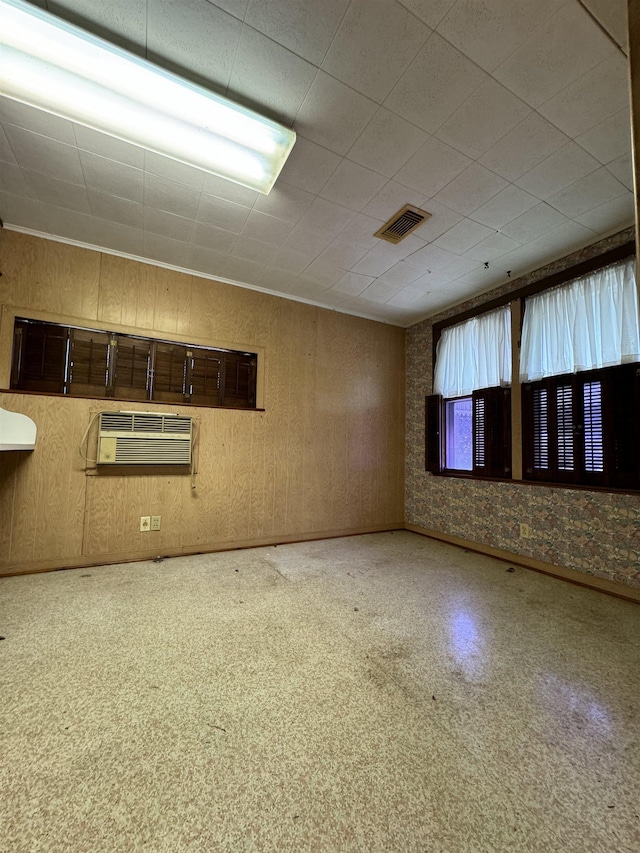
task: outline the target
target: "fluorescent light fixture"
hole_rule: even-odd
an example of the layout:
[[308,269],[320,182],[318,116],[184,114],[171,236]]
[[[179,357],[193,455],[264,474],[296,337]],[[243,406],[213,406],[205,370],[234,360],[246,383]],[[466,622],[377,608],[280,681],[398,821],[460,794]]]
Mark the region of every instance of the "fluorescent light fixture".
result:
[[0,93],[4,96],[94,129],[266,194],[270,191],[295,142],[293,131],[164,70],[134,55],[20,0],[0,0]]

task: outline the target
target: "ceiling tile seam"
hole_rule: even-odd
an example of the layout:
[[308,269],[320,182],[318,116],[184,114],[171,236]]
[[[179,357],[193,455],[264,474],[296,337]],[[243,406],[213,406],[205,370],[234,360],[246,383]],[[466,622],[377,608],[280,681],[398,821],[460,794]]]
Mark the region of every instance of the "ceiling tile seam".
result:
[[442,16],[434,28],[425,21],[418,16],[412,9],[408,8],[402,0],[396,0],[397,3],[405,8],[405,10],[415,18],[422,24],[428,27],[432,32],[436,31],[444,19],[444,18],[448,16],[452,8],[456,5],[457,0],[453,0],[452,6],[446,11],[442,15]]
[[620,45],[614,37],[598,18],[594,12],[584,4],[584,0],[577,0],[578,3],[595,23],[603,32],[612,43],[628,60],[628,55],[624,50],[622,45]]
[[322,67],[330,50],[333,45],[342,26],[349,10],[351,6],[352,0],[346,4],[344,11],[325,51],[317,67],[319,71]]
[[[545,106],[553,100],[561,96],[561,95],[581,81],[584,77],[591,73],[596,71],[603,66],[611,62],[611,57],[607,57],[587,71],[575,80],[568,84],[545,101],[534,108],[536,112],[539,112],[541,108]],[[596,124],[582,131],[578,135],[585,133],[602,123],[603,122],[597,122]],[[552,119],[542,116],[544,118],[549,122],[553,123]],[[629,86],[628,84],[627,89],[630,98]],[[558,127],[559,130],[566,133],[565,131]]]

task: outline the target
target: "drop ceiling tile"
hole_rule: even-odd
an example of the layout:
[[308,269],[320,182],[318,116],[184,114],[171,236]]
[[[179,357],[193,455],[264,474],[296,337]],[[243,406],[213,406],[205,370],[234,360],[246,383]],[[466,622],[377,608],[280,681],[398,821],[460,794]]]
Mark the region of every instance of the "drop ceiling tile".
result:
[[188,244],[182,242],[149,232],[144,231],[143,248],[144,257],[153,260],[174,266],[181,267],[185,266]]
[[82,183],[84,179],[77,148],[55,141],[51,139],[11,125],[4,125],[4,129],[10,145],[19,165],[23,168],[49,175],[74,183]]
[[484,154],[478,162],[510,181],[514,181],[564,145],[569,141],[567,137],[544,118],[533,112]]
[[573,138],[600,124],[603,120],[628,107],[629,100],[628,87],[628,65],[623,55],[616,51],[613,55],[588,72],[554,97],[538,107],[538,111],[562,131]]
[[301,249],[287,246],[281,246],[274,255],[271,261],[271,266],[293,275],[297,275],[301,273],[316,256],[319,253],[314,249],[299,250]]
[[96,241],[95,225],[92,217],[79,212],[50,205],[43,205],[49,224],[48,230],[50,234],[76,241],[94,245]]
[[284,249],[299,253],[306,254],[307,258],[305,267],[330,244],[332,237],[329,233],[312,227],[307,229],[298,224],[284,241],[278,254],[279,257]]
[[381,303],[386,303],[394,296],[404,288],[401,283],[394,283],[381,279],[377,279],[360,294],[361,298],[371,301]]
[[430,38],[385,100],[384,105],[391,110],[429,133],[434,133],[479,86],[488,75],[438,35],[434,33]]
[[387,182],[386,178],[354,162],[344,159],[319,193],[321,197],[357,211],[362,210]]
[[600,164],[594,158],[573,142],[569,142],[514,182],[519,186],[542,200],[546,200],[550,196],[598,168]]
[[576,138],[577,144],[605,165],[613,160],[631,152],[631,122],[628,106]]
[[425,291],[422,289],[415,289],[410,286],[403,289],[391,297],[388,304],[394,306],[401,308],[408,308],[415,304],[416,301],[425,295]]
[[585,0],[585,5],[598,21],[612,37],[628,56],[628,28],[627,3],[623,0],[589,0]]
[[253,209],[290,223],[296,223],[308,208],[315,197],[310,193],[297,187],[279,180],[268,195],[259,194]]
[[177,161],[165,156],[146,150],[144,153],[144,166],[147,171],[158,176],[174,182],[188,186],[198,191],[202,190],[205,176],[204,172],[192,166]]
[[118,223],[127,229],[143,229],[143,206],[135,202],[89,189],[87,194],[92,215],[96,218],[105,221]]
[[43,204],[32,199],[14,195],[6,192],[0,192],[0,217],[3,221],[5,226],[12,225],[30,229],[45,233],[49,232],[49,225],[46,208]]
[[231,181],[205,172],[201,191],[247,207],[252,207],[262,194]]
[[243,25],[234,17],[203,0],[182,0],[178,5],[172,0],[153,0],[147,7],[146,47],[148,59],[179,73],[189,72],[207,80],[211,88],[216,85],[221,92],[228,85]]
[[371,276],[359,274],[352,272],[348,272],[333,286],[332,290],[342,293],[356,296],[363,292],[372,282],[375,279]]
[[400,0],[405,7],[430,27],[434,29],[439,25],[449,10],[458,0]]
[[339,239],[354,243],[367,249],[373,248],[379,243],[379,239],[373,236],[378,229],[384,224],[384,220],[377,219],[364,214],[358,214],[354,218],[342,231],[339,236]]
[[502,227],[502,233],[522,244],[531,242],[567,221],[565,216],[545,202],[541,202],[528,211]]
[[537,0],[534,4],[527,0],[485,0],[481,4],[475,0],[459,0],[438,26],[439,33],[486,71],[491,72],[529,38],[533,32],[563,5],[566,0]]
[[75,145],[75,138],[72,123],[64,119],[49,113],[7,98],[0,98],[0,121],[22,128],[69,145]]
[[219,254],[229,253],[238,238],[238,234],[198,222],[194,221],[190,240],[191,244],[214,251]]
[[482,262],[490,262],[503,255],[518,248],[520,244],[516,241],[500,233],[494,233],[483,240],[465,253],[465,257]]
[[22,170],[29,188],[29,194],[34,198],[43,203],[76,211],[86,214],[91,214],[86,187],[58,180],[50,176],[26,170]]
[[421,273],[419,268],[403,261],[400,261],[390,268],[379,277],[381,281],[404,287],[414,282],[420,277]]
[[79,154],[85,183],[87,187],[102,192],[141,203],[143,202],[143,182],[144,172],[125,165],[81,150]]
[[426,133],[383,107],[380,107],[347,154],[348,158],[379,173],[390,177],[397,172],[428,138]]
[[190,238],[193,224],[193,220],[153,208],[145,207],[143,213],[143,225],[145,233],[149,232],[175,240],[183,242],[188,242]]
[[195,217],[200,199],[200,192],[190,187],[170,181],[150,173],[144,173],[144,188],[143,193],[145,206],[154,208],[185,217]]
[[245,224],[251,209],[219,198],[202,193],[196,217],[197,221],[240,234]]
[[0,161],[16,164],[16,159],[11,148],[3,128],[0,125]]
[[226,256],[222,256],[217,266],[219,271],[217,274],[221,277],[248,284],[257,285],[261,284],[263,272],[265,268],[262,264],[243,258]]
[[597,207],[578,217],[576,221],[600,235],[612,233],[634,224],[635,220],[635,204],[633,192],[626,191],[625,194],[601,206]]
[[303,275],[296,278],[288,288],[288,293],[303,298],[313,300],[317,300],[323,297],[324,293],[328,289],[327,285],[318,282],[307,278]]
[[469,158],[432,136],[401,169],[394,175],[394,180],[416,191],[424,193],[426,197],[434,196],[464,170],[471,162]]
[[131,144],[75,123],[73,127],[76,143],[78,148],[139,169],[144,169],[144,157],[145,153],[143,149]]
[[202,246],[190,244],[186,251],[185,264],[187,268],[196,271],[212,276],[222,276],[220,269],[223,257],[220,253]]
[[263,196],[255,205],[266,212],[265,207],[266,201],[279,187],[281,182],[287,183],[310,193],[317,193],[322,187],[340,163],[342,158],[334,152],[298,135],[295,145],[280,174],[280,178],[268,196]]
[[95,237],[95,246],[127,254],[141,256],[143,252],[143,244],[144,236],[142,231],[120,222],[107,220],[94,217]]
[[[568,221],[562,225],[550,231],[529,245],[533,249],[539,252],[540,257],[545,258],[549,261],[568,254],[572,251],[594,242],[595,236],[594,231],[574,221]],[[543,260],[538,266],[545,265]]]
[[429,199],[421,206],[431,214],[430,218],[417,228],[414,233],[426,242],[432,242],[460,222],[463,218],[460,214],[433,199]]
[[336,153],[344,155],[351,147],[362,132],[378,108],[373,101],[320,70],[312,84],[295,120],[295,129],[305,137],[327,148]]
[[243,235],[239,235],[231,251],[231,256],[238,257],[257,262],[261,264],[268,264],[273,256],[276,248],[273,244],[261,241]]
[[244,20],[247,10],[249,0],[209,0],[207,1],[217,6],[242,21]]
[[229,83],[229,96],[235,100],[241,98],[256,111],[290,125],[296,116],[316,74],[316,68],[305,60],[250,27],[244,26],[238,47]]
[[332,286],[341,279],[345,272],[344,269],[332,263],[321,255],[313,261],[304,271],[304,277],[322,285],[328,288]]
[[0,192],[20,196],[31,197],[30,191],[22,171],[17,165],[10,163],[2,163],[0,167]]
[[281,294],[286,291],[290,287],[296,276],[292,273],[288,273],[280,269],[269,267],[263,273],[261,286],[266,288],[277,294]]
[[102,0],[98,3],[93,0],[47,0],[46,4],[49,11],[85,29],[89,29],[96,34],[116,44],[131,50],[137,47],[137,53],[145,46],[146,36],[147,5],[146,0],[129,0],[125,3],[120,0]]
[[616,49],[581,5],[573,2],[568,2],[498,67],[493,74],[495,78],[533,107],[539,106],[570,85],[613,53]]
[[455,254],[461,255],[485,238],[494,232],[489,228],[484,225],[469,219],[463,219],[433,242],[433,245]]
[[634,190],[633,165],[631,153],[619,157],[619,158],[607,164],[607,169],[630,190]]
[[487,201],[507,186],[507,181],[477,163],[473,163],[437,194],[436,200],[464,215],[469,215]]
[[592,209],[607,203],[617,197],[627,193],[626,188],[604,167],[600,168],[546,199],[549,204],[567,216],[574,219]]
[[352,268],[353,272],[366,275],[375,276],[379,276],[388,270],[398,262],[397,258],[393,256],[390,252],[385,251],[384,247],[377,246],[367,252],[363,258],[356,264]]
[[424,194],[412,191],[407,187],[394,181],[388,181],[374,197],[368,205],[363,209],[363,213],[384,222],[391,218],[396,212],[407,204],[413,205],[422,208],[426,198]]
[[364,247],[350,242],[338,237],[330,243],[326,249],[318,256],[319,260],[323,260],[336,266],[345,271],[350,269],[362,259],[368,250]]
[[532,111],[526,104],[494,80],[488,77],[481,85],[455,112],[436,133],[437,138],[475,160],[482,155],[501,138],[521,122]]
[[313,4],[304,0],[281,0],[277,3],[266,3],[261,0],[251,0],[246,15],[245,22],[254,28],[315,65],[320,65],[336,33],[350,0],[314,0]]
[[275,247],[281,244],[291,231],[293,227],[293,223],[267,215],[253,209],[249,215],[242,232],[242,236],[270,243]]
[[348,10],[322,64],[323,70],[379,103],[386,97],[394,84],[407,68],[432,31],[397,3],[376,2],[372,10],[371,0],[352,0]]
[[539,203],[538,199],[518,187],[510,185],[471,214],[473,219],[493,229],[499,229]]
[[298,225],[304,229],[313,229],[327,235],[332,239],[338,235],[355,217],[354,212],[342,206],[317,197],[300,219]]
[[405,262],[417,267],[421,272],[421,274],[432,274],[438,272],[443,272],[459,259],[455,254],[430,244],[408,258]]

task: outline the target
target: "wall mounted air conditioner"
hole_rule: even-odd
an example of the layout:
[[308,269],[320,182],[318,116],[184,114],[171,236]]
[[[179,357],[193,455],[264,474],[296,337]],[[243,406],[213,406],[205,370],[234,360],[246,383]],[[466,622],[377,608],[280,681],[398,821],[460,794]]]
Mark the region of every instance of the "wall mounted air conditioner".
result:
[[192,418],[175,415],[140,412],[100,412],[97,463],[101,465],[191,465],[192,453]]

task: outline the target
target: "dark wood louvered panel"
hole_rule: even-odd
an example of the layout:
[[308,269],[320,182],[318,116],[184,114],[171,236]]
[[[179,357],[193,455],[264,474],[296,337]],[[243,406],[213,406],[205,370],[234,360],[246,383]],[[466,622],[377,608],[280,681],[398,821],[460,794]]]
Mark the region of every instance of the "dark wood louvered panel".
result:
[[556,435],[557,455],[557,468],[561,471],[575,471],[575,450],[574,397],[572,384],[559,384],[556,388],[556,417],[557,431]]
[[110,364],[110,342],[108,333],[71,329],[70,337],[69,378],[67,392],[73,396],[87,396],[102,397],[107,396],[110,382],[109,372]]
[[192,403],[215,405],[220,405],[222,356],[208,351],[195,349],[190,360],[190,399]]
[[604,472],[603,414],[602,399],[602,383],[597,381],[583,383],[584,448],[584,464],[586,472],[595,473]]
[[184,402],[186,396],[188,399],[187,378],[187,366],[188,352],[187,347],[163,343],[156,343],[155,351],[152,395],[153,399],[168,402]]
[[39,391],[46,393],[64,393],[68,332],[66,328],[50,324],[32,324],[16,320],[16,342],[20,349],[18,359],[19,367],[15,387],[20,390]]
[[474,469],[483,469],[487,466],[486,441],[486,400],[484,396],[474,396],[473,403],[473,465]]
[[549,466],[549,425],[548,391],[545,387],[532,389],[532,407],[533,457],[533,470],[547,470]]
[[115,359],[114,378],[114,396],[130,399],[149,400],[151,389],[152,342],[147,339],[120,335],[117,340],[117,350]]
[[225,353],[224,360],[224,385],[223,400],[225,406],[240,408],[249,408],[255,405],[254,391],[255,383],[255,361],[250,358],[232,353]]

